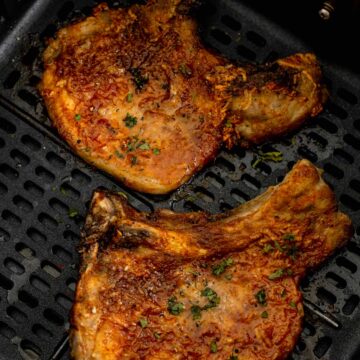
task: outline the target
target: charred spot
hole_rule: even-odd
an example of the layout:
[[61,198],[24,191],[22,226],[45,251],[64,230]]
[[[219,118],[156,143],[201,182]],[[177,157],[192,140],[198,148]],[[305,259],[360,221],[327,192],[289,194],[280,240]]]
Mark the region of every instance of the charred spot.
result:
[[110,245],[112,249],[122,248],[129,249],[134,249],[144,243],[144,241],[150,237],[150,234],[146,230],[129,228],[125,226],[122,226],[118,228],[117,227],[116,232],[121,234],[120,236],[116,235]]
[[149,80],[148,76],[144,76],[139,68],[131,68],[129,71],[133,77],[132,79],[137,89],[140,90],[147,84]]

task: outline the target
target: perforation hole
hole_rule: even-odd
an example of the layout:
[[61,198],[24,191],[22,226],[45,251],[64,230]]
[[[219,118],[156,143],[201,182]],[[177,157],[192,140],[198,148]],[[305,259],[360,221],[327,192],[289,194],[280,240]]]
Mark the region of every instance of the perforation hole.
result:
[[317,290],[316,296],[321,300],[326,303],[331,304],[331,305],[336,303],[337,300],[335,295],[330,292],[327,290],[321,287]]
[[20,346],[23,351],[27,356],[29,359],[30,360],[37,360],[41,358],[42,353],[39,347],[34,344],[28,340],[22,340],[20,344]]
[[25,190],[26,190],[34,196],[36,197],[40,197],[43,196],[44,192],[44,191],[40,186],[29,180],[24,183],[24,186]]
[[52,183],[55,179],[55,175],[53,174],[49,171],[43,167],[41,166],[40,166],[35,169],[35,171],[36,175],[40,177],[42,182],[48,183]]
[[215,165],[221,169],[222,169],[227,172],[234,172],[235,170],[235,166],[230,162],[224,158],[222,157],[218,157],[215,161]]
[[3,195],[7,193],[8,191],[8,189],[6,185],[0,182],[0,195]]
[[322,148],[324,148],[328,145],[328,141],[324,138],[318,134],[314,133],[315,132],[310,132],[310,133],[306,135],[317,145]]
[[340,119],[346,119],[348,115],[348,114],[345,110],[338,105],[332,102],[333,101],[328,101],[326,107],[328,111]]
[[39,53],[39,49],[36,47],[31,47],[28,51],[23,57],[22,59],[22,63],[25,65],[29,65],[33,64],[34,60],[35,60]]
[[359,193],[360,193],[360,181],[355,179],[354,179],[352,180],[351,180],[349,184],[350,188],[354,190]]
[[333,123],[327,119],[323,118],[319,118],[318,117],[317,122],[321,128],[322,128],[326,131],[331,134],[335,134],[338,130],[338,127]]
[[21,89],[18,93],[19,98],[21,99],[29,105],[33,107],[35,107],[37,103],[37,99],[36,96],[31,93],[27,90],[23,89]]
[[211,173],[207,173],[205,176],[205,178],[210,184],[219,189],[223,188],[225,184],[225,181],[219,176],[215,174]]
[[20,324],[25,322],[28,318],[26,314],[14,306],[9,306],[6,311],[8,316],[10,317],[16,322]]
[[74,8],[74,5],[72,1],[68,1],[64,3],[64,4],[58,12],[57,15],[59,19],[59,20],[63,21],[67,20],[69,15]]
[[316,345],[315,346],[313,351],[315,355],[319,358],[323,357],[326,354],[332,343],[332,341],[330,337],[326,336],[322,337],[320,337]]
[[10,235],[7,231],[2,228],[0,228],[0,243],[2,242],[6,242],[10,240]]
[[[261,172],[266,175],[270,175],[272,171],[271,172],[271,167],[269,165],[262,161],[261,161],[257,163],[255,168]],[[254,159],[253,163],[252,161],[252,166],[254,166],[256,160]]]
[[24,167],[28,165],[30,161],[29,157],[24,154],[18,150],[17,149],[10,151],[10,155],[17,165],[18,166]]
[[341,256],[336,259],[336,263],[338,266],[343,268],[351,272],[351,273],[355,273],[357,270],[357,266],[349,260],[344,257]]
[[5,142],[1,137],[0,139],[0,149],[4,147],[5,146]]
[[8,339],[12,339],[16,334],[15,330],[13,329],[5,323],[1,321],[0,322],[0,335]]
[[21,74],[20,71],[16,70],[14,70],[9,74],[3,84],[4,88],[7,89],[12,89],[16,84],[20,78]]
[[0,173],[6,177],[11,180],[16,180],[19,176],[19,175],[18,171],[17,171],[8,165],[6,164],[1,164],[0,167]]
[[16,131],[16,127],[9,121],[3,118],[0,118],[0,129],[4,131],[5,133],[10,134],[10,135],[15,133]]
[[234,189],[232,190],[231,191],[231,196],[239,203],[244,203],[250,199],[250,197],[249,196],[238,189]]
[[342,99],[349,103],[350,105],[354,105],[357,104],[358,100],[356,96],[354,94],[343,88],[339,88],[337,92],[337,95]]
[[69,210],[69,207],[65,204],[59,200],[55,198],[53,198],[49,200],[49,203],[50,207],[56,211],[61,214],[68,214]]
[[[347,247],[349,251],[359,256],[360,256],[360,247],[355,243],[351,241],[351,242],[348,243]],[[359,227],[357,230],[357,234],[359,231]]]
[[61,270],[56,266],[48,261],[44,261],[41,266],[44,271],[50,275],[55,278],[58,278],[61,274]]
[[50,322],[58,326],[62,326],[64,323],[64,318],[54,310],[49,308],[44,310],[44,317]]
[[17,243],[15,246],[15,250],[25,258],[30,260],[34,258],[36,255],[35,251],[25,244],[23,243]]
[[13,203],[21,210],[25,212],[29,212],[33,210],[33,205],[28,201],[19,195],[16,195],[13,199]]
[[221,201],[219,206],[220,212],[226,212],[232,209],[233,207],[229,204],[223,201]]
[[278,52],[274,51],[272,51],[266,56],[268,57],[266,57],[264,62],[266,63],[270,63],[276,61],[279,57],[280,56]]
[[357,307],[359,303],[360,299],[359,296],[355,295],[351,295],[346,301],[342,309],[342,312],[346,315],[351,315]]
[[67,310],[71,309],[73,303],[71,299],[66,296],[62,294],[58,294],[55,298],[56,302],[61,305],[61,306]]
[[37,86],[41,80],[38,76],[37,76],[34,75],[30,77],[29,81],[29,85],[33,87],[37,87]]
[[316,330],[314,326],[308,322],[306,321],[304,321],[303,333],[307,336],[314,336],[316,332]]
[[80,192],[67,183],[63,183],[60,188],[61,193],[66,196],[70,197],[76,200],[80,198]]
[[72,178],[78,183],[82,185],[90,184],[91,182],[91,178],[87,175],[81,171],[77,169],[76,169],[71,172],[71,174]]
[[55,255],[62,260],[66,262],[71,262],[72,260],[72,254],[68,251],[66,250],[62,247],[58,245],[54,245],[52,249],[53,254]]
[[50,152],[46,154],[46,158],[49,163],[56,168],[64,168],[66,164],[66,161],[61,157],[53,152]]
[[330,163],[326,163],[324,166],[324,168],[325,172],[326,172],[335,178],[339,180],[343,178],[344,177],[344,173],[343,170],[342,170],[336,166]]
[[254,44],[259,47],[263,47],[266,45],[266,41],[262,36],[255,32],[252,31],[248,31],[246,35],[247,39]]
[[9,270],[15,274],[18,275],[23,274],[25,271],[25,267],[15,260],[11,258],[6,258],[4,261],[4,266]]
[[42,32],[40,36],[42,39],[51,38],[54,36],[57,30],[56,26],[54,24],[50,24],[48,25],[47,25],[43,32]]
[[309,160],[312,162],[317,162],[318,158],[316,154],[310,150],[305,146],[300,146],[297,151],[300,156]]
[[12,289],[14,285],[13,281],[9,279],[0,273],[0,287],[1,287],[6,290],[10,290]]
[[250,188],[256,190],[260,189],[261,185],[259,181],[253,177],[248,174],[244,174],[241,178],[242,181]]
[[222,44],[227,45],[229,45],[231,42],[231,37],[228,35],[223,31],[219,29],[216,28],[211,31],[211,36],[216,40]]
[[47,237],[42,233],[38,230],[32,227],[27,230],[27,234],[31,240],[32,240],[37,243],[43,243],[47,241]]
[[13,226],[17,226],[21,224],[21,219],[10,211],[8,210],[4,210],[2,213],[2,218],[9,223],[9,224]]
[[51,229],[53,229],[57,227],[58,226],[58,222],[52,217],[49,215],[44,213],[40,213],[38,217],[39,222],[43,224],[46,228]]
[[237,47],[237,53],[242,57],[248,60],[253,61],[256,59],[256,53],[251,50],[248,48],[242,45],[241,45]]
[[202,200],[206,202],[213,202],[214,200],[215,199],[213,194],[204,188],[202,187],[198,187],[194,189],[194,191],[197,197]]
[[28,307],[33,308],[37,307],[38,305],[38,300],[33,296],[31,294],[24,290],[20,290],[18,293],[18,297],[20,301],[27,305]]
[[68,241],[76,243],[78,243],[80,239],[79,236],[72,231],[70,230],[66,230],[63,234],[65,240]]
[[41,325],[39,324],[34,324],[34,325],[32,328],[32,332],[41,339],[46,340],[48,340],[52,338],[53,336],[52,332],[51,332],[47,329]]
[[30,150],[35,151],[39,151],[41,147],[41,144],[35,139],[28,135],[23,135],[21,139],[22,143],[30,149]]
[[73,278],[69,278],[66,282],[67,287],[72,291],[74,292],[76,288],[76,280]]
[[342,149],[335,149],[334,152],[334,156],[341,161],[345,161],[344,160],[348,163],[351,164],[355,161],[354,160],[353,156],[348,153]]
[[50,286],[46,281],[35,275],[32,275],[30,278],[30,284],[35,288],[39,290],[44,293],[46,293],[50,290]]
[[223,24],[224,24],[232,30],[235,31],[240,31],[241,29],[241,24],[236,20],[232,17],[227,15],[225,15],[221,17],[221,20]]
[[326,279],[335,286],[340,289],[344,289],[346,286],[347,285],[346,280],[345,280],[336,274],[332,272],[330,272],[326,274]]
[[184,209],[188,211],[203,211],[203,209],[201,207],[190,201],[186,201],[183,206],[184,206]]
[[342,194],[340,197],[340,202],[345,206],[351,210],[354,211],[358,211],[360,208],[360,203],[352,197],[345,194]]

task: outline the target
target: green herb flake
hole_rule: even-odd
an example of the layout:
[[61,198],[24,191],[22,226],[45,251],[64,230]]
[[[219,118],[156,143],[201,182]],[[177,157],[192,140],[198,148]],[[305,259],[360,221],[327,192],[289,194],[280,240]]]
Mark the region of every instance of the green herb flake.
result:
[[153,334],[155,339],[159,340],[161,337],[161,333],[157,332],[153,332],[155,333]]
[[233,354],[231,356],[230,354],[229,360],[238,360],[238,356],[237,356]]
[[118,158],[123,159],[124,157],[123,153],[122,155],[118,150],[115,150],[115,154]]
[[276,249],[283,253],[285,250],[279,243],[279,242],[275,240],[274,243]]
[[69,209],[68,214],[69,218],[76,218],[74,217],[78,216],[78,211],[75,209]]
[[141,73],[141,70],[137,68],[133,68],[129,70],[133,77],[133,79],[132,79],[137,89],[140,90],[144,87],[144,85],[148,83],[149,79],[147,76],[143,76]]
[[210,352],[212,353],[216,353],[218,350],[216,341],[212,341],[210,344]]
[[137,164],[137,157],[136,156],[132,156],[131,159],[131,166],[133,166]]
[[76,121],[80,121],[81,119],[81,115],[79,114],[75,114],[74,118]]
[[266,306],[266,294],[265,289],[262,289],[258,291],[255,295],[255,297],[260,305]]
[[260,151],[259,154],[258,154],[261,159],[261,160],[265,161],[280,162],[283,160],[283,154],[279,151],[274,151],[266,152]]
[[192,72],[190,68],[185,64],[180,64],[179,66],[179,70],[183,76],[188,77],[190,77],[192,74]]
[[262,252],[266,254],[271,252],[275,249],[274,248],[271,244],[265,244],[262,250]]
[[282,298],[286,296],[287,294],[287,293],[286,289],[283,289],[280,295]]
[[285,274],[285,270],[280,268],[276,270],[268,276],[269,280],[273,280],[278,279],[284,276]]
[[192,307],[191,305],[191,312],[193,320],[197,320],[201,319],[202,313],[201,315],[202,309],[201,307],[197,305],[193,305]]
[[282,238],[285,240],[289,241],[293,241],[295,240],[295,236],[292,234],[285,234]]
[[205,310],[216,307],[220,302],[220,298],[214,290],[208,287],[207,287],[201,291],[201,296],[205,297],[208,299],[209,303],[205,305],[202,309]]
[[145,142],[145,143],[140,144],[138,147],[140,150],[150,150],[150,146],[149,144]]
[[167,309],[170,314],[174,315],[178,315],[182,313],[184,311],[185,307],[183,303],[177,301],[176,295],[168,299],[168,304]]
[[268,312],[267,311],[263,311],[261,314],[261,318],[268,318]]
[[131,128],[133,128],[137,123],[137,118],[133,116],[128,113],[127,114],[123,121],[124,121],[126,127]]
[[229,281],[232,280],[233,276],[232,274],[226,274],[224,277],[225,279]]
[[220,276],[221,274],[225,272],[225,270],[229,267],[234,263],[232,259],[230,258],[222,260],[219,264],[213,265],[212,270],[212,274],[216,276]]
[[290,307],[294,308],[295,310],[296,308],[296,303],[294,301],[290,301],[289,303]]
[[133,96],[133,94],[132,93],[128,93],[126,97],[126,101],[129,103],[132,102]]
[[155,148],[152,150],[154,155],[159,155],[160,153],[160,149],[156,148]]
[[232,128],[232,122],[230,120],[226,120],[225,125],[226,128]]
[[147,319],[143,319],[143,318],[139,320],[139,324],[143,329],[148,327],[148,321]]

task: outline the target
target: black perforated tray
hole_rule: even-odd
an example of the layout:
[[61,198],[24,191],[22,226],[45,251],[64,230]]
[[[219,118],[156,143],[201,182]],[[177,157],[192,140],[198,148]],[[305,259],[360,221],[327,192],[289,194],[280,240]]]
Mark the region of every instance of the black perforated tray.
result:
[[[36,86],[41,76],[41,54],[44,48],[44,39],[53,35],[59,27],[74,19],[89,14],[95,2],[90,0],[66,1],[37,0],[30,2],[18,1],[19,13],[14,19],[0,13],[0,275],[0,359],[50,359],[66,334],[68,314],[72,302],[77,274],[77,257],[76,248],[80,229],[92,191],[99,186],[126,193],[132,205],[141,210],[150,210],[160,207],[170,208],[176,211],[189,211],[203,209],[213,212],[225,211],[257,195],[270,185],[278,183],[296,160],[305,157],[324,168],[326,179],[335,191],[342,210],[351,216],[356,228],[356,234],[346,247],[318,271],[303,282],[304,297],[308,302],[303,333],[291,358],[306,360],[315,359],[346,360],[360,360],[360,285],[359,281],[360,249],[358,234],[360,230],[360,108],[359,104],[360,78],[323,60],[324,71],[331,96],[324,112],[300,130],[277,142],[265,145],[265,149],[275,149],[283,153],[285,159],[279,163],[261,163],[253,169],[257,149],[222,151],[215,161],[194,177],[190,183],[168,196],[149,196],[128,191],[102,173],[86,165],[69,151],[52,130]],[[301,41],[255,12],[242,3],[230,0],[212,0],[201,11],[202,36],[206,42],[230,58],[262,62],[308,48]],[[58,358],[68,359],[68,350]]]

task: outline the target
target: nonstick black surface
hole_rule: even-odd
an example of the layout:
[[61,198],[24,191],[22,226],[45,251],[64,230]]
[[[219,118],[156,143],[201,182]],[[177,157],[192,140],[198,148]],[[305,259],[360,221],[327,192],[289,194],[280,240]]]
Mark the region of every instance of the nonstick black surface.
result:
[[[190,211],[202,209],[216,213],[230,209],[258,195],[270,185],[279,183],[297,159],[306,158],[323,168],[325,178],[335,191],[342,210],[350,215],[355,225],[356,235],[345,248],[320,269],[305,280],[302,287],[304,298],[308,301],[303,332],[291,359],[301,359],[360,360],[360,277],[360,246],[358,234],[360,230],[360,109],[359,102],[360,78],[322,59],[326,79],[331,95],[325,110],[321,115],[307,123],[301,130],[278,141],[262,146],[263,151],[277,150],[283,154],[282,162],[263,162],[253,167],[259,149],[222,151],[215,161],[194,177],[191,182],[172,194],[165,196],[150,196],[127,190],[107,176],[75,157],[53,131],[36,87],[41,75],[41,54],[45,45],[45,39],[53,35],[58,28],[77,18],[88,15],[96,2],[91,0],[67,1],[38,0],[25,2],[17,1],[18,13],[12,9],[12,18],[4,12],[0,17],[0,303],[0,359],[50,359],[62,340],[68,326],[68,314],[71,307],[77,275],[77,245],[80,230],[92,191],[100,186],[127,194],[132,205],[141,210],[150,210],[160,207],[181,211]],[[226,0],[210,1],[200,11],[202,36],[208,44],[230,58],[245,61],[264,62],[302,50],[309,50],[306,44],[239,1]],[[68,351],[58,358],[69,359]],[[122,0],[119,5],[129,4]]]

